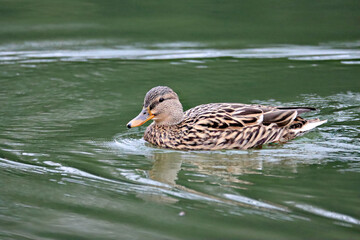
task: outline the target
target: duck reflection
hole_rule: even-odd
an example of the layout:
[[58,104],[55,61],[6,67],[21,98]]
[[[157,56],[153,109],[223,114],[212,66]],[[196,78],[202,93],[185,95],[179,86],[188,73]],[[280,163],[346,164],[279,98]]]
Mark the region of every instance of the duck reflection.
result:
[[241,180],[237,177],[242,174],[260,174],[260,170],[262,170],[263,165],[256,152],[230,153],[190,152],[181,152],[173,151],[171,152],[156,152],[152,154],[151,158],[155,161],[152,168],[149,172],[149,177],[154,180],[174,186],[176,183],[178,172],[182,169],[191,172],[195,172],[201,174],[220,177],[223,180],[227,182],[233,183],[252,184]]
[[154,153],[151,158],[155,161],[152,168],[149,172],[149,177],[153,180],[168,184],[172,186],[176,185],[177,175],[181,168],[183,160],[182,154],[180,152],[180,154],[176,152],[172,152],[168,153]]
[[[288,211],[286,207],[271,203],[267,203],[234,194],[227,194],[226,192],[237,193],[230,190],[222,193],[220,197],[218,194],[210,194],[187,187],[180,183],[176,183],[180,170],[184,170],[188,174],[197,177],[208,176],[211,180],[214,176],[220,178],[213,183],[229,189],[234,188],[246,189],[248,185],[253,183],[239,179],[239,175],[246,174],[262,174],[263,166],[263,162],[258,153],[254,151],[238,152],[234,153],[228,152],[189,152],[171,151],[169,152],[154,152],[150,155],[154,162],[152,168],[149,172],[150,179],[164,183],[170,186],[201,198],[224,203],[250,208],[263,209],[267,212],[275,210],[278,211]],[[174,203],[179,199],[166,196],[152,195],[150,200],[159,202]],[[192,178],[187,176],[187,181],[195,182],[196,180],[190,180]],[[203,182],[206,180],[197,180],[199,182]]]

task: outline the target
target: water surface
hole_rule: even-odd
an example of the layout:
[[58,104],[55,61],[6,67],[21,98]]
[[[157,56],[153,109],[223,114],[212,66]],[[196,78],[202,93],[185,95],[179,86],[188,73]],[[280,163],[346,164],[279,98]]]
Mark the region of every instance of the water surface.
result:
[[[0,239],[357,239],[360,235],[360,146],[359,142],[360,102],[360,37],[356,19],[359,7],[356,1],[333,1],[314,5],[289,3],[272,6],[278,1],[261,1],[267,8],[262,10],[253,2],[220,4],[215,1],[198,3],[190,7],[186,3],[160,4],[109,1],[103,4],[93,1],[65,1],[62,6],[40,0],[26,10],[20,3],[6,2],[1,14],[0,43]],[[306,118],[318,117],[329,121],[307,134],[286,144],[245,151],[179,151],[156,148],[141,139],[146,126],[128,130],[124,125],[140,111],[145,93],[156,85],[168,85],[177,92],[185,109],[209,102],[235,102],[290,106],[309,106],[317,108],[316,112],[307,113]],[[57,19],[63,12],[69,15],[60,24]]]

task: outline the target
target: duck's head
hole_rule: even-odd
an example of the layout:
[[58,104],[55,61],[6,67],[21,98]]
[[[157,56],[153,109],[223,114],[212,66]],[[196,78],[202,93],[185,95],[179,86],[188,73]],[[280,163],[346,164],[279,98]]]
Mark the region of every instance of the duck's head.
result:
[[148,91],[145,97],[144,102],[143,108],[139,115],[128,123],[127,126],[129,128],[140,126],[149,120],[153,119],[157,125],[173,125],[177,124],[183,120],[184,115],[182,106],[177,95],[171,88],[164,86],[153,87],[150,91]]

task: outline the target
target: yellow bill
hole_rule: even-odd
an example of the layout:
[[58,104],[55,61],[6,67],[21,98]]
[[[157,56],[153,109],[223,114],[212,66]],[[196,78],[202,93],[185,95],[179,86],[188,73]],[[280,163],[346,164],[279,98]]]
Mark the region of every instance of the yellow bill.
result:
[[149,109],[150,108],[143,108],[143,109],[138,116],[131,120],[127,125],[128,129],[129,128],[137,127],[142,125],[153,118],[154,118],[154,116]]

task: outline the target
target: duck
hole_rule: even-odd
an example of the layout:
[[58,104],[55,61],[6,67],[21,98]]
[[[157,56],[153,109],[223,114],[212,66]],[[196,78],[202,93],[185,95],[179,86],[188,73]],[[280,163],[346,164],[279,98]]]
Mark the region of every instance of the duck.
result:
[[312,119],[303,119],[300,114],[316,110],[314,107],[282,107],[252,104],[230,103],[212,103],[199,105],[184,112],[183,108],[178,96],[170,87],[164,86],[158,86],[151,89],[146,93],[142,109],[138,116],[131,120],[127,125],[128,128],[138,127],[150,120],[154,120],[146,129],[144,133],[144,140],[158,147],[182,150],[214,150],[235,149],[244,150],[252,148],[261,148],[263,145],[273,143],[285,143],[297,137],[326,122],[328,120]]

